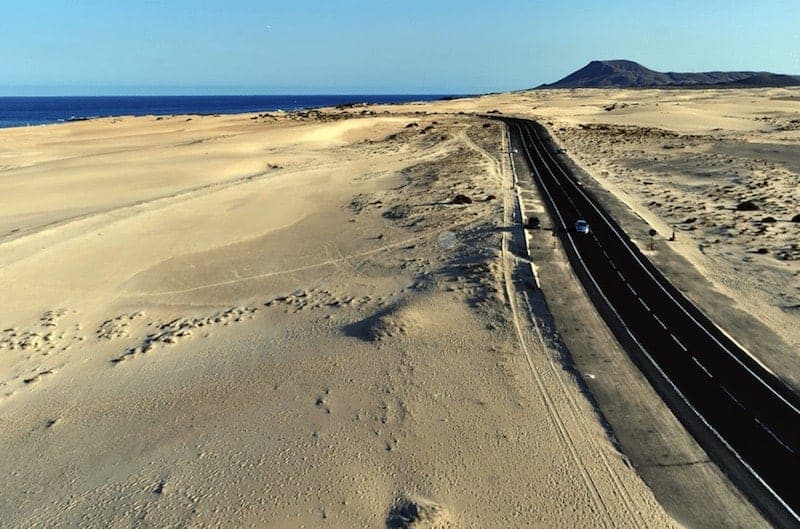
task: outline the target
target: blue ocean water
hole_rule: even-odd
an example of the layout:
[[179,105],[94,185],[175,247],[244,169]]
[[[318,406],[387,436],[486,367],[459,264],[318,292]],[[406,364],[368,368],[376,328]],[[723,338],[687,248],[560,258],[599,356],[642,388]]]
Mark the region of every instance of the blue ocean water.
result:
[[404,103],[415,101],[429,101],[455,96],[429,95],[313,95],[291,96],[98,96],[64,97],[0,97],[0,127],[12,127],[47,124],[79,119],[129,115],[224,114],[284,110],[288,111],[353,103],[373,103],[377,104]]

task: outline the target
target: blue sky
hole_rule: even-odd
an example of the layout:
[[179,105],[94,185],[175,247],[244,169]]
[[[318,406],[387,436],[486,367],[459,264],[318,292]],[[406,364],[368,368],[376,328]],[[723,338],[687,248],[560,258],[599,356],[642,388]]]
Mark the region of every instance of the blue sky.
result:
[[52,94],[225,93],[291,94],[326,93],[473,93],[521,89],[556,80],[594,59],[630,58],[661,71],[687,71],[753,69],[800,74],[800,1],[685,0],[641,1],[431,0],[292,0],[280,2],[265,0],[2,0],[0,7],[0,95]]

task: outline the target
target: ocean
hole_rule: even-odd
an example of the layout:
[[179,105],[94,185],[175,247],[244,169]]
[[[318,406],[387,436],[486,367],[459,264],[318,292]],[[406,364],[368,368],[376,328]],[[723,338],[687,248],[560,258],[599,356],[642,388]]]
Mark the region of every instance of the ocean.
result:
[[322,95],[282,96],[92,96],[70,97],[0,97],[0,128],[47,124],[98,117],[133,115],[218,114],[228,114],[282,110],[289,111],[354,103],[373,103],[378,104],[405,103],[415,101],[428,101],[459,96],[439,95],[403,95]]

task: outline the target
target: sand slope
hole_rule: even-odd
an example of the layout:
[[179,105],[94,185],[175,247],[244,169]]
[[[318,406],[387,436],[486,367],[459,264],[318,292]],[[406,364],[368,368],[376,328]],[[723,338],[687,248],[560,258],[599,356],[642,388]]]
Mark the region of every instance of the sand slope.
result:
[[[562,365],[561,351],[544,337],[519,280],[531,272],[520,245],[510,171],[502,160],[502,127],[464,116],[354,115],[345,111],[315,117],[259,116],[110,119],[0,132],[0,298],[0,468],[7,482],[0,492],[1,525],[11,527],[674,527],[611,441],[573,377]],[[472,199],[468,205],[450,203],[460,193]]]

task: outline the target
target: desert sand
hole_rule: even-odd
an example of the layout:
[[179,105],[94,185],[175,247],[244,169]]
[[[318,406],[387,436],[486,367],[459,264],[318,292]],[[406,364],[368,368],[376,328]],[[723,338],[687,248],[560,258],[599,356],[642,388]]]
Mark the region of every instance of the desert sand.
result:
[[[599,188],[609,192],[633,216],[619,219],[629,232],[640,232],[640,247],[649,245],[639,220],[658,231],[657,247],[675,232],[676,240],[660,247],[678,255],[711,286],[710,293],[699,292],[697,282],[682,278],[683,271],[658,250],[651,256],[664,272],[721,326],[773,372],[800,392],[800,244],[800,110],[800,88],[766,88],[733,90],[616,90],[592,89],[527,91],[437,103],[425,106],[448,111],[495,111],[543,121],[568,154]],[[751,317],[750,323],[728,313],[731,308]]]
[[331,110],[321,114],[118,118],[0,131],[0,392],[0,469],[5,479],[0,501],[3,527],[676,527],[614,443],[574,376],[563,369],[561,352],[543,338],[537,318],[513,278],[531,265],[512,251],[520,226],[502,126],[478,118],[416,114],[414,106],[383,111]]
[[[11,527],[416,527],[676,527],[694,519],[673,505],[666,510],[620,445],[581,380],[604,375],[575,372],[553,329],[547,304],[558,305],[559,284],[537,290],[520,225],[519,207],[540,208],[531,186],[516,185],[501,124],[470,114],[492,110],[542,119],[583,170],[634,215],[621,221],[635,233],[642,218],[666,235],[675,226],[677,241],[659,240],[652,258],[680,281],[665,255],[676,252],[711,285],[680,284],[703,308],[719,306],[714,291],[760,323],[774,348],[750,350],[788,382],[798,383],[798,264],[794,245],[800,224],[788,222],[798,202],[796,90],[730,91],[536,91],[412,105],[231,116],[127,117],[0,131],[0,468],[8,484],[0,490],[0,525]],[[730,327],[723,309],[714,318],[737,339],[749,331]],[[598,355],[612,350],[609,335],[591,342]],[[734,211],[743,200],[755,201],[757,211]]]

